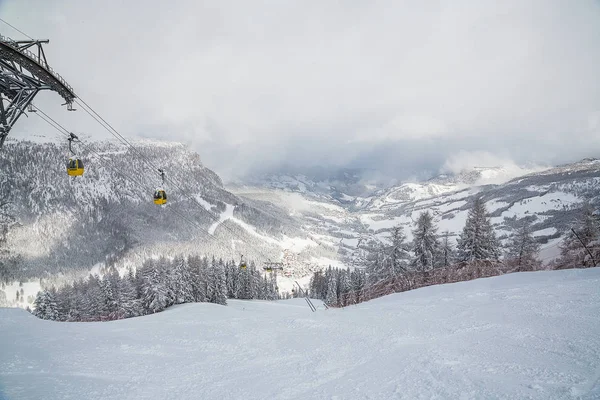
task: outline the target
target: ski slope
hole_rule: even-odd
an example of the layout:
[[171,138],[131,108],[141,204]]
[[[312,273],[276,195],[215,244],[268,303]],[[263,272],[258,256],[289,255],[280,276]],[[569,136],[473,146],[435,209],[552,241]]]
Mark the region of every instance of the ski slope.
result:
[[600,268],[595,269],[524,273],[428,288],[393,295],[344,309],[324,310],[323,305],[313,314],[302,299],[275,302],[233,301],[226,307],[203,303],[178,306],[156,315],[104,323],[60,323],[39,320],[21,309],[0,309],[0,399],[391,399],[600,399]]

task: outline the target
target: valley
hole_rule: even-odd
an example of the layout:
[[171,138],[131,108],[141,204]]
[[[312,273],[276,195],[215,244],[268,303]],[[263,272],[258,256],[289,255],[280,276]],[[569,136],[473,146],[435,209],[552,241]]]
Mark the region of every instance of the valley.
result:
[[[446,232],[453,242],[463,228],[470,205],[475,197],[482,196],[499,239],[505,243],[521,220],[530,220],[536,240],[543,246],[539,258],[547,265],[559,254],[558,245],[574,220],[577,210],[586,202],[597,202],[600,197],[600,160],[589,159],[557,167],[505,171],[502,167],[472,169],[451,175],[446,174],[421,182],[408,182],[389,187],[361,178],[361,171],[332,171],[329,176],[322,169],[317,177],[272,175],[224,184],[218,175],[202,165],[197,154],[176,143],[140,141],[137,148],[156,163],[164,166],[172,181],[168,185],[171,200],[166,207],[156,207],[147,200],[158,180],[140,164],[130,162],[131,150],[110,142],[93,143],[93,152],[87,153],[89,170],[86,176],[72,180],[62,175],[60,166],[49,161],[58,156],[58,148],[50,143],[9,142],[8,158],[4,159],[2,188],[14,199],[7,210],[14,222],[5,238],[5,265],[17,264],[6,275],[0,294],[0,304],[27,307],[40,287],[69,281],[92,272],[101,273],[109,264],[124,273],[130,268],[136,268],[148,257],[196,254],[236,260],[242,255],[260,266],[267,261],[284,262],[284,269],[278,276],[279,290],[290,292],[296,280],[305,285],[313,272],[329,266],[338,267],[365,268],[370,250],[387,241],[393,227],[400,226],[410,243],[414,222],[421,211],[431,211],[440,234]],[[18,301],[13,293],[22,290]]]

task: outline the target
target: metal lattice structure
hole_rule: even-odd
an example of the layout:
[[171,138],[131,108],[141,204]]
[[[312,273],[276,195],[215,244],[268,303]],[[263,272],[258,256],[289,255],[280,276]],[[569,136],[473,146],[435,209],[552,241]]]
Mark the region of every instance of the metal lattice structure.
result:
[[36,95],[42,90],[52,90],[61,95],[65,101],[68,110],[73,110],[72,104],[76,97],[71,86],[59,75],[49,65],[42,45],[50,42],[46,40],[30,40],[16,41],[0,35],[0,148],[2,147],[7,136],[18,119],[27,109]]

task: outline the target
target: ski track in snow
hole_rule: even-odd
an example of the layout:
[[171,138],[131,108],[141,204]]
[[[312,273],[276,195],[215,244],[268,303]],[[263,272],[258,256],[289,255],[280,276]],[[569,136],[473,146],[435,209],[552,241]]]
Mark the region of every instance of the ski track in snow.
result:
[[232,218],[233,216],[234,206],[229,204],[226,204],[226,209],[224,212],[220,214],[219,219],[219,220],[214,223],[209,227],[208,232],[211,235],[213,235],[217,227],[222,223],[228,219]]
[[426,288],[389,296],[343,309],[324,310],[322,304],[313,314],[302,299],[275,302],[253,301],[231,301],[227,307],[204,303],[177,306],[159,314],[126,320],[101,323],[64,323],[39,320],[21,309],[0,309],[0,399],[12,399],[381,399],[600,399],[600,268],[590,269],[511,274],[499,277]]

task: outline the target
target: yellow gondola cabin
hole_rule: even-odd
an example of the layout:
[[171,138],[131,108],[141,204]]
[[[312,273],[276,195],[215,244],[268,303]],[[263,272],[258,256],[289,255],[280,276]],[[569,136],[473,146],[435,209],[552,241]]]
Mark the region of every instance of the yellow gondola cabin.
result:
[[82,160],[78,158],[71,158],[68,160],[67,167],[67,172],[69,176],[79,176],[83,175],[84,171],[84,166]]
[[167,203],[167,196],[165,191],[161,189],[157,189],[154,194],[154,204],[161,205],[163,205]]

